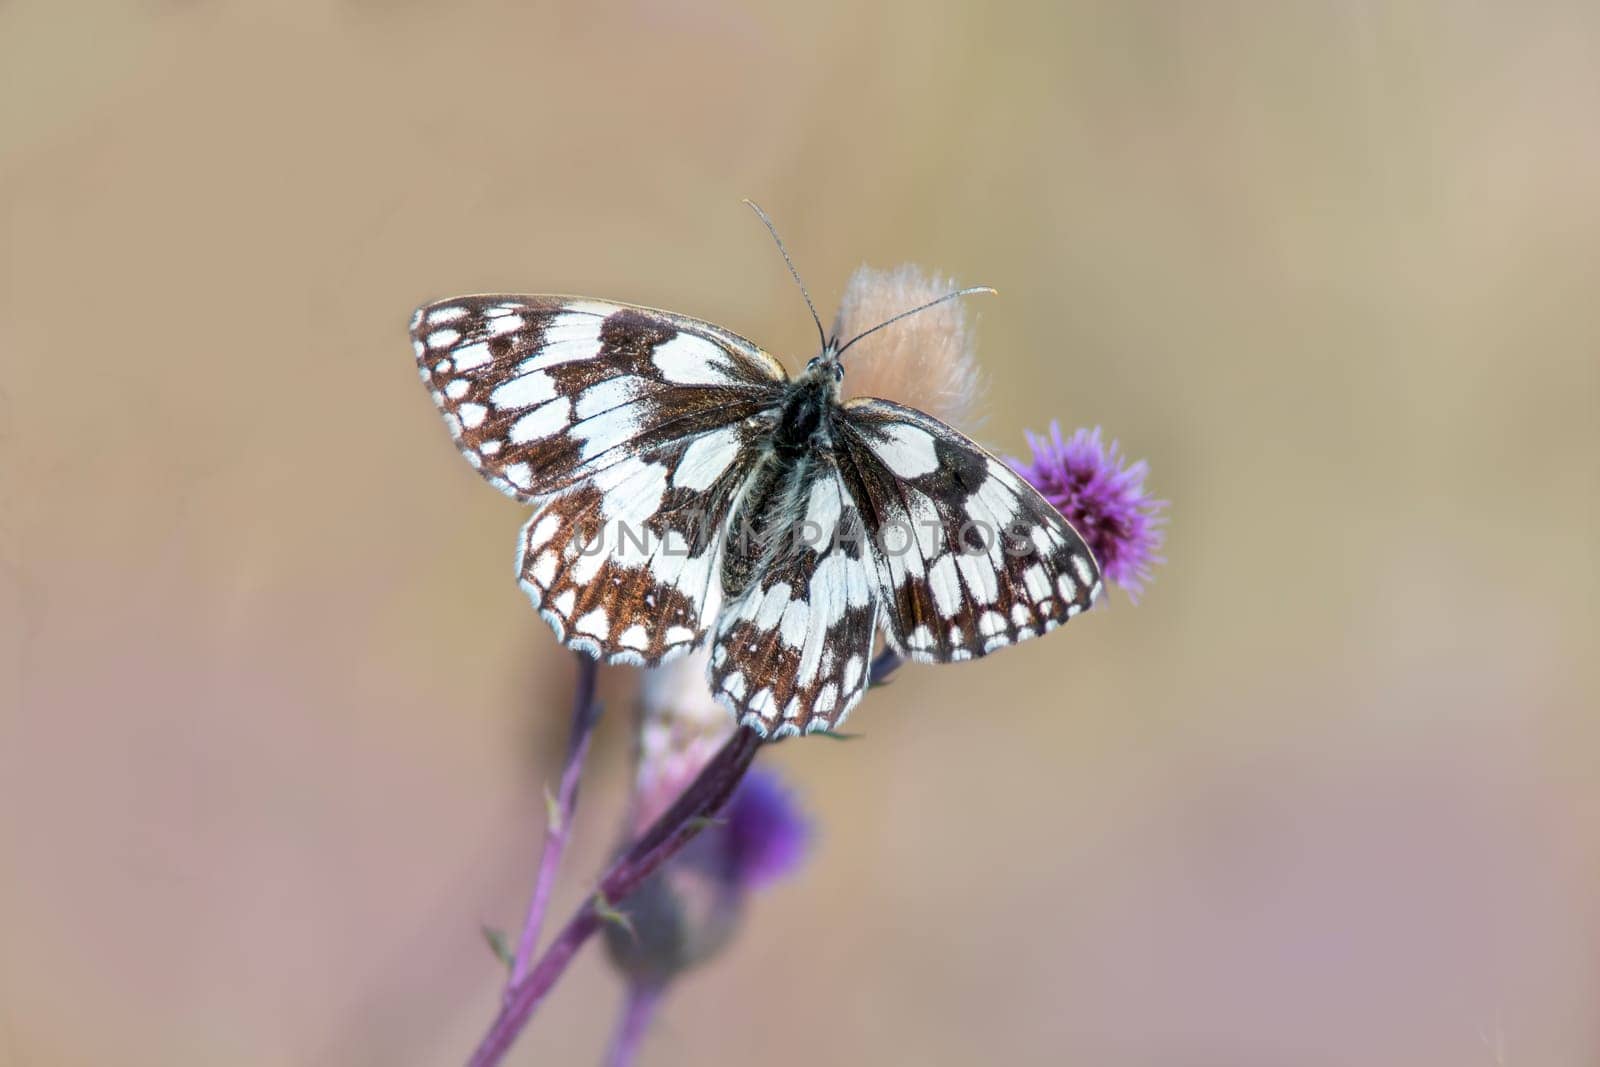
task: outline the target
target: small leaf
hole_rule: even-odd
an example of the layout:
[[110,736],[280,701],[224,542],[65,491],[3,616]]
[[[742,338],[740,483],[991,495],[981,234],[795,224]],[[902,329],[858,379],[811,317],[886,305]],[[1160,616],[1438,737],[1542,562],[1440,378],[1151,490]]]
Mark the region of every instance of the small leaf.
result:
[[606,897],[603,892],[596,892],[592,905],[596,915],[604,922],[611,923],[626,931],[633,940],[637,942],[637,933],[629,916],[615,908]]
[[546,785],[544,789],[544,796],[547,812],[547,822],[548,832],[553,835],[560,834],[562,827],[562,815],[558,799]]
[[485,924],[481,928],[482,933],[491,950],[500,961],[509,969],[514,965],[514,956],[507,937],[503,931]]

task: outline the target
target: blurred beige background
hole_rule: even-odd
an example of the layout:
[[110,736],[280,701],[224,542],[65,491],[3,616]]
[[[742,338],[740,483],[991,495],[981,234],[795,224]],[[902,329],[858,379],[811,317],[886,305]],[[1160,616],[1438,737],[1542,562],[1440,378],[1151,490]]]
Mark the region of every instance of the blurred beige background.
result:
[[[516,925],[531,877],[541,794],[562,740],[570,665],[511,579],[518,511],[458,459],[414,372],[404,324],[421,300],[471,290],[575,291],[669,307],[723,322],[796,361],[811,355],[811,326],[777,255],[738,198],[757,198],[775,217],[826,315],[854,266],[914,261],[1002,291],[974,308],[990,391],[983,436],[1014,453],[1026,427],[1099,425],[1153,465],[1152,487],[1173,501],[1167,564],[1138,608],[1121,601],[1054,638],[964,667],[909,669],[851,720],[867,741],[787,743],[765,757],[790,772],[820,825],[805,874],[759,900],[738,945],[674,994],[645,1064],[1093,1064],[1099,1067],[1562,1067],[1600,1062],[1600,877],[1595,553],[1600,470],[1600,14],[1592,4],[1358,3],[783,4],[674,0],[609,6],[361,0],[267,3],[8,1],[0,19],[0,1064],[427,1064],[459,1062],[492,1015],[499,976],[477,924]],[[588,952],[534,1024],[513,1063],[596,1063],[619,996],[599,954]],[[616,669],[559,911],[577,901],[611,844],[628,773],[624,716],[635,679]]]

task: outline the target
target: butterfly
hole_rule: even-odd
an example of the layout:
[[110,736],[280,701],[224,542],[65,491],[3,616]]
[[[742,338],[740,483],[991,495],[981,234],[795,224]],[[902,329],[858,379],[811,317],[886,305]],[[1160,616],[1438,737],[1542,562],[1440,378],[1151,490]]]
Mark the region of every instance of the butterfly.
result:
[[709,322],[641,306],[562,295],[473,295],[437,301],[415,311],[410,330],[419,370],[461,453],[496,489],[537,509],[521,531],[516,562],[521,585],[563,644],[609,662],[653,666],[711,640],[709,685],[739,723],[771,738],[837,729],[865,691],[876,635],[913,662],[950,662],[974,658],[1051,630],[1090,607],[1102,592],[1100,570],[1082,537],[1025,480],[966,436],[920,410],[880,398],[840,399],[844,352],[866,332],[842,344],[819,327],[820,351],[795,378],[756,344]]

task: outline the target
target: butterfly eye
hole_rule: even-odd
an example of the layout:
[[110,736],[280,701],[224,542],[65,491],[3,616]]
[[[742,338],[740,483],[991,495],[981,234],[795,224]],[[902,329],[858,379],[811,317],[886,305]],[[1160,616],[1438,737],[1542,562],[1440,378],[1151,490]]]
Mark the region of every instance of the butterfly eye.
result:
[[844,375],[844,369],[842,365],[836,363],[833,369],[833,373],[836,383],[842,382]]

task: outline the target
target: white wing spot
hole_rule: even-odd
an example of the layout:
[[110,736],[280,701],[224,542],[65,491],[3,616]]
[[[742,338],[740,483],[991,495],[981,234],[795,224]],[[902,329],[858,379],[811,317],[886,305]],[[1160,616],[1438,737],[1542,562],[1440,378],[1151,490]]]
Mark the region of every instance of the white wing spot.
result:
[[852,691],[857,688],[861,680],[863,665],[862,658],[858,655],[852,655],[845,665],[843,682],[846,691]]
[[541,517],[531,529],[527,537],[527,544],[530,550],[545,545],[558,530],[562,523],[560,516],[553,512],[548,512]]
[[511,427],[509,438],[512,444],[523,444],[546,437],[565,428],[568,424],[571,411],[571,401],[566,397],[558,397],[520,417]]
[[915,426],[892,423],[881,428],[885,441],[869,441],[872,451],[899,477],[910,478],[930,473],[939,468],[933,435]]
[[575,632],[590,634],[603,641],[609,634],[609,618],[603,609],[597,608],[587,613],[576,621],[573,628]]
[[1036,563],[1024,570],[1023,579],[1026,590],[1030,599],[1040,601],[1049,596],[1051,589],[1048,572],[1042,564]]
[[531,568],[529,576],[535,583],[544,588],[548,588],[555,576],[558,567],[559,561],[554,551],[548,551],[541,554],[535,561]]
[[815,525],[815,529],[825,539],[831,539],[840,519],[842,504],[837,482],[834,478],[820,477],[813,482],[804,522]]
[[952,554],[946,553],[938,558],[928,569],[928,581],[940,614],[948,618],[953,617],[959,609],[962,601],[960,584],[956,561]]
[[444,390],[445,395],[453,400],[460,400],[469,392],[471,384],[466,378],[455,378],[447,383]]
[[567,588],[552,603],[553,608],[561,617],[569,617],[575,605],[576,593],[575,589]]
[[589,387],[579,396],[575,409],[577,419],[587,419],[621,406],[638,397],[641,387],[638,379],[630,375],[611,378]]
[[1010,487],[1001,472],[1000,465],[992,459],[987,461],[988,474],[984,481],[978,488],[975,494],[981,504],[986,507],[1000,525],[1004,526],[1014,519],[1018,511],[1019,498],[1014,489]]
[[465,403],[460,405],[458,411],[462,424],[468,428],[476,428],[484,422],[488,410],[485,405],[474,403]]
[[765,597],[761,601],[755,619],[756,624],[760,629],[769,630],[775,627],[779,622],[787,605],[791,599],[791,589],[787,582],[779,582],[766,591]]
[[458,305],[450,305],[433,308],[428,314],[428,322],[432,325],[440,325],[458,320],[468,315],[468,309]]
[[672,476],[673,486],[698,491],[707,490],[725,470],[738,454],[738,430],[734,427],[727,427],[694,438],[685,450]]
[[524,462],[520,462],[506,466],[503,472],[505,479],[521,490],[526,490],[532,487],[532,473],[530,465]]
[[458,370],[466,371],[492,362],[493,357],[486,342],[478,342],[462,347],[454,351],[453,356]]
[[722,352],[715,344],[697,336],[681,333],[654,348],[651,361],[667,381],[679,385],[714,385],[727,383],[728,375],[714,359]]
[[1073,567],[1082,582],[1086,585],[1094,583],[1094,574],[1088,560],[1082,555],[1074,554],[1071,558]]
[[432,348],[448,348],[460,341],[460,334],[457,330],[445,328],[431,332],[427,337],[427,345]]
[[989,604],[994,602],[998,595],[998,574],[992,561],[986,556],[963,551],[955,554],[958,568],[966,583],[969,595],[979,604]]
[[509,380],[495,388],[490,394],[489,399],[496,408],[504,410],[532,407],[554,398],[557,392],[554,380],[546,372],[532,372]]
[[781,641],[792,648],[799,649],[805,645],[808,633],[809,607],[805,601],[797,599],[790,601],[782,616],[779,629]]
[[637,415],[637,405],[625,405],[602,413],[577,424],[573,430],[573,436],[584,441],[581,457],[586,462],[611,449],[624,444],[639,433],[642,427]]

